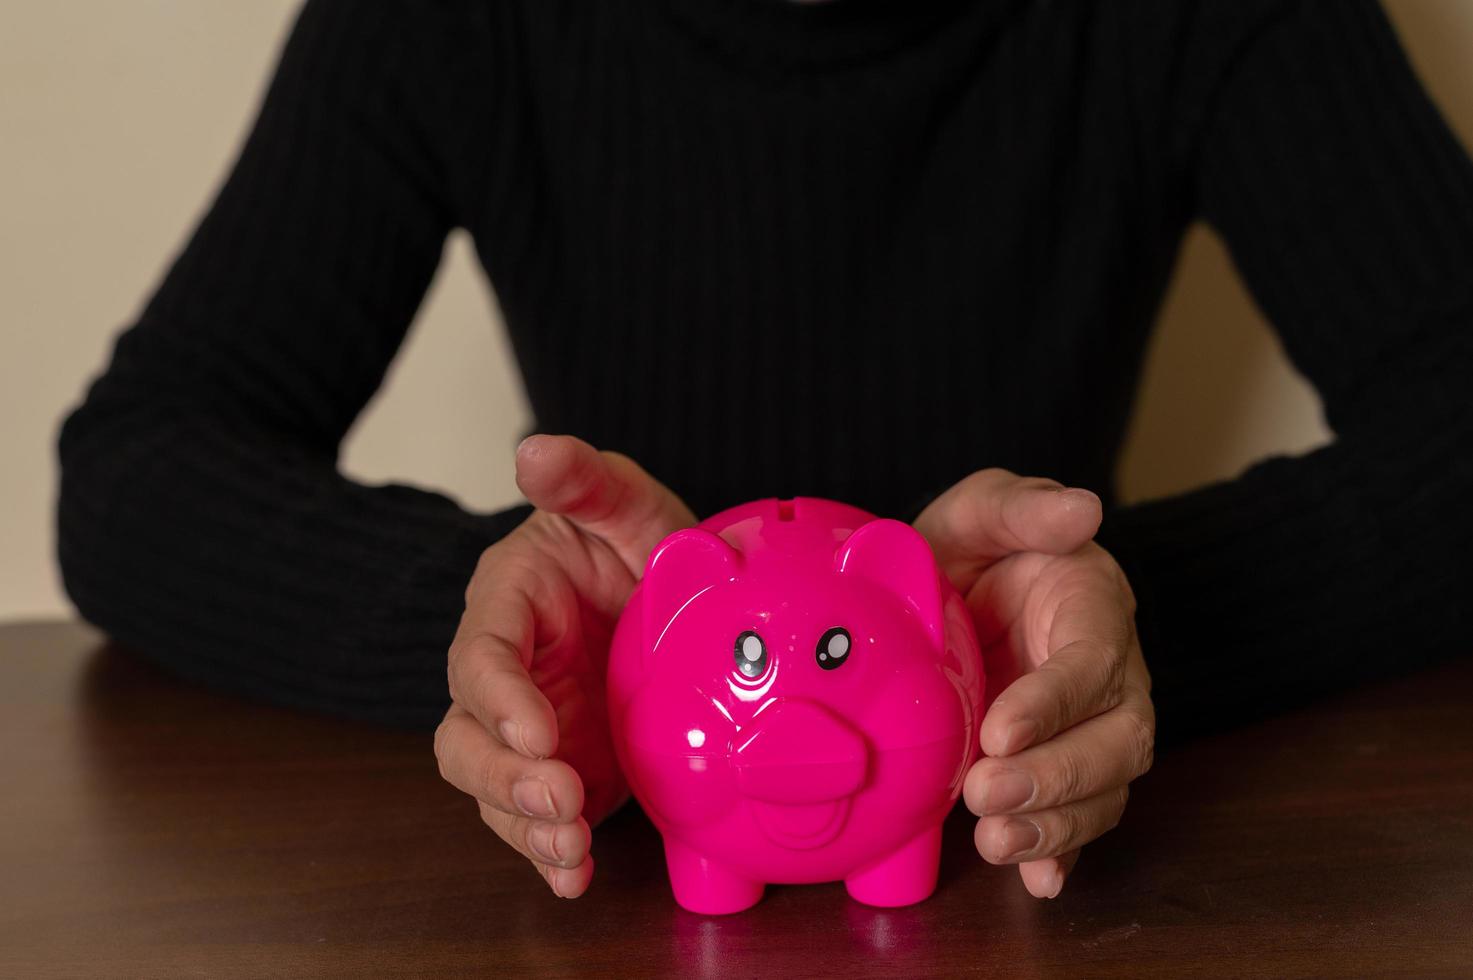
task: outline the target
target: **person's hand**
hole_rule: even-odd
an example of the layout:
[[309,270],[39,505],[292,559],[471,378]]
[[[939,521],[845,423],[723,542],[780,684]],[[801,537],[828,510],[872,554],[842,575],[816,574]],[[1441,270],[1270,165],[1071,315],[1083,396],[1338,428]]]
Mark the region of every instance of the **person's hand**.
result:
[[686,505],[627,457],[598,450],[570,436],[536,436],[527,438],[516,451],[517,484],[536,510],[520,527],[484,552],[466,592],[466,608],[448,655],[448,681],[453,702],[435,736],[435,751],[443,778],[477,800],[482,820],[512,847],[530,859],[557,896],[572,898],[585,892],[593,872],[590,826],[617,807],[628,794],[613,751],[605,703],[605,668],[613,627],[652,550],[667,534],[695,523]]
[[974,836],[979,853],[993,864],[1018,863],[1027,891],[1040,898],[1057,896],[1083,845],[1115,827],[1123,813],[1130,783],[1152,764],[1155,727],[1149,677],[1136,634],[1134,596],[1122,570],[1106,551],[1092,541],[1102,518],[1100,500],[1087,490],[1066,488],[1055,482],[989,468],[964,479],[931,503],[914,523],[932,545],[943,571],[968,601],[982,647],[990,704],[980,733],[984,757],[971,768],[963,788],[967,807],[980,818]]

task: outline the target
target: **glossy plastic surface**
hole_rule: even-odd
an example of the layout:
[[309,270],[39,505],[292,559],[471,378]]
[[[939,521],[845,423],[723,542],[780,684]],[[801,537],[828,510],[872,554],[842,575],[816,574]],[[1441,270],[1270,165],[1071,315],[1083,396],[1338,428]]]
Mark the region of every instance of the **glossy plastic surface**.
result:
[[923,900],[935,889],[941,823],[957,797],[979,740],[984,682],[975,633],[963,601],[939,573],[927,542],[909,526],[825,499],[762,500],[733,508],[668,537],[655,549],[616,629],[608,667],[612,736],[634,793],[664,837],[671,886],[680,905],[700,913],[736,912],[759,901],[766,883],[808,883],[843,880],[851,897],[870,905],[899,906]]

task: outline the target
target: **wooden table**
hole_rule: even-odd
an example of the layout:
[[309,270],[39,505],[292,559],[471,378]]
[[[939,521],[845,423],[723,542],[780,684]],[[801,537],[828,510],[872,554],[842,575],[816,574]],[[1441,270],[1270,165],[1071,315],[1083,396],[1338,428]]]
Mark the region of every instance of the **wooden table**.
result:
[[1089,849],[1058,900],[1031,900],[1011,870],[986,866],[971,848],[971,822],[961,810],[948,826],[941,885],[935,898],[911,909],[877,910],[851,903],[838,885],[772,888],[759,907],[732,917],[704,918],[677,909],[667,891],[656,833],[636,808],[626,808],[595,832],[598,873],[590,893],[574,902],[555,899],[530,868],[479,825],[470,802],[439,781],[428,734],[387,731],[234,701],[169,678],[76,624],[0,626],[0,976],[591,975],[920,977],[930,975],[1331,976],[1473,974],[1473,660],[1349,696],[1172,753],[1137,788],[1123,826]]

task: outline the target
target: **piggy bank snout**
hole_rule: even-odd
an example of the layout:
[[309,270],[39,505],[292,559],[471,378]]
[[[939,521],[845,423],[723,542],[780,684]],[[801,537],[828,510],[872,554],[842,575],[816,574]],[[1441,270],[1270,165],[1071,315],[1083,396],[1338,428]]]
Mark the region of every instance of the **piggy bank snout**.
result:
[[767,707],[752,724],[745,727],[733,759],[739,791],[748,798],[769,803],[795,805],[837,800],[854,795],[864,784],[869,768],[869,748],[863,734],[823,706],[811,701],[783,699]]

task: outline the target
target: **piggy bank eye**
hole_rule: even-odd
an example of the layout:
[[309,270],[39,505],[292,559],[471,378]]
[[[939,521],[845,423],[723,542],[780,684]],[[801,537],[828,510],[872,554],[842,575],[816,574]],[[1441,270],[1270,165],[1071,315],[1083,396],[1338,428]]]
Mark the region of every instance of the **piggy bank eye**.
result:
[[736,639],[734,650],[734,657],[737,669],[745,678],[754,679],[761,676],[767,669],[768,656],[763,639],[754,631],[749,630],[741,633]]
[[816,658],[820,667],[826,670],[833,670],[843,665],[847,660],[851,647],[851,636],[843,627],[835,627],[826,631],[819,640],[816,651]]

